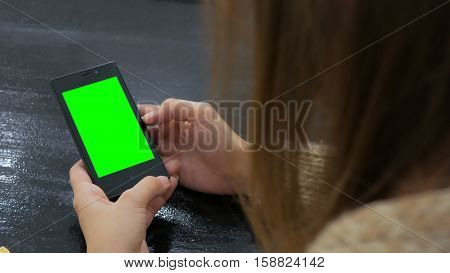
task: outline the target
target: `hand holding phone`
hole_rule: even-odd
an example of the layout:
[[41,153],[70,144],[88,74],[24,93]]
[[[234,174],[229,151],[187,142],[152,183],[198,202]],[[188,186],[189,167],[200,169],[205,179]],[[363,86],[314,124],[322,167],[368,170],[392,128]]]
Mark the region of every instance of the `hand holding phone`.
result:
[[148,252],[146,240],[146,231],[155,215],[171,195],[177,184],[177,178],[173,177],[168,178],[164,176],[156,177],[146,177],[132,188],[124,192],[115,203],[110,202],[104,192],[97,186],[93,184],[88,174],[82,161],[78,161],[71,169],[70,174],[70,179],[74,194],[74,207],[86,240],[88,252]]
[[52,80],[51,85],[63,112],[71,133],[93,183],[97,185],[110,197],[118,196],[135,185],[139,181],[146,176],[167,176],[166,170],[147,132],[145,125],[142,121],[136,106],[115,63],[110,63],[82,71]]

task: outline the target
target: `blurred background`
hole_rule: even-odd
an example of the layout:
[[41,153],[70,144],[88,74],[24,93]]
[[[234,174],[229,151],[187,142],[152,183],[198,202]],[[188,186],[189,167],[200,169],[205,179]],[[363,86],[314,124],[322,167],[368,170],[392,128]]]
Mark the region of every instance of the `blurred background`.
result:
[[[208,99],[209,62],[208,57],[210,50],[202,25],[204,13],[200,1],[190,0],[144,0],[122,1],[117,0],[75,1],[45,0],[36,1],[24,0],[0,0],[0,245],[4,245],[14,252],[85,252],[85,245],[78,221],[72,209],[72,195],[68,179],[68,171],[71,165],[80,158],[56,101],[49,87],[49,81],[56,77],[110,61],[117,61],[132,95],[138,103],[149,102],[158,103],[169,97],[173,97],[198,101]],[[147,240],[151,250],[158,252],[246,252],[257,251],[253,238],[245,219],[234,198],[212,196],[196,193],[180,188],[175,193],[172,199],[159,213],[150,227]]]

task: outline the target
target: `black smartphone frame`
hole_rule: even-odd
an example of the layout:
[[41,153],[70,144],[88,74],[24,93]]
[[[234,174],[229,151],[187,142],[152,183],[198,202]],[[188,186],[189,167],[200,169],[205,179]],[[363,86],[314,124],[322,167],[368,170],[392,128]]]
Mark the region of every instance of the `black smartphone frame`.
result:
[[[106,194],[110,198],[116,197],[139,182],[144,176],[168,176],[167,172],[154,144],[151,139],[145,124],[142,120],[136,105],[115,62],[110,62],[105,64],[74,73],[51,80],[51,86],[65,118],[66,123],[70,130],[72,136],[83,161],[94,184],[98,185]],[[154,158],[150,160],[99,178],[97,174],[68,108],[62,96],[63,92],[67,91],[96,82],[107,79],[113,77],[117,77],[126,96],[132,110],[144,134],[150,148],[154,154]]]

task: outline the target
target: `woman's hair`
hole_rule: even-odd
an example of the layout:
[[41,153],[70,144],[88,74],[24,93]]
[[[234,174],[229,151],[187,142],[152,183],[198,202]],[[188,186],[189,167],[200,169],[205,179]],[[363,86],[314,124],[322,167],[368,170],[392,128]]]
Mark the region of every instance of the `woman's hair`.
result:
[[[229,92],[239,82],[251,81],[252,99],[267,103],[275,100],[283,103],[308,100],[313,103],[305,131],[316,141],[321,141],[330,148],[319,151],[327,156],[323,166],[328,172],[320,177],[301,163],[302,154],[313,153],[307,149],[273,151],[266,147],[260,152],[253,153],[252,164],[253,176],[242,199],[243,205],[259,243],[267,251],[303,251],[326,223],[344,210],[378,199],[449,185],[448,175],[450,127],[450,50],[449,1],[425,0],[412,2],[404,0],[330,1],[303,0],[295,1],[268,0],[240,1],[227,1],[213,2],[214,66],[213,89]],[[287,124],[280,122],[268,127],[264,122],[270,113],[262,110],[252,121],[254,129],[248,133],[257,143],[271,137],[274,130],[286,129]]]

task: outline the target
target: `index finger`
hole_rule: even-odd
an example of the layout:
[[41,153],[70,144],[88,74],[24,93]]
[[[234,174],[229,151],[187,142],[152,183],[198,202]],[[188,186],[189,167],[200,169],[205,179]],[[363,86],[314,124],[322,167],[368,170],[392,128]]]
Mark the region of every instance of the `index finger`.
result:
[[164,101],[161,106],[153,111],[151,111],[142,116],[143,121],[148,125],[155,125],[160,124],[167,123],[173,120],[178,121],[187,121],[194,118],[195,110],[194,103],[189,101],[181,100],[171,98]]
[[142,117],[148,113],[153,112],[159,109],[160,106],[159,105],[147,104],[138,104],[137,106],[140,114],[141,116]]

